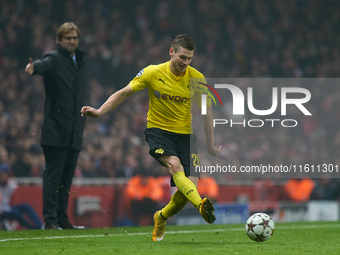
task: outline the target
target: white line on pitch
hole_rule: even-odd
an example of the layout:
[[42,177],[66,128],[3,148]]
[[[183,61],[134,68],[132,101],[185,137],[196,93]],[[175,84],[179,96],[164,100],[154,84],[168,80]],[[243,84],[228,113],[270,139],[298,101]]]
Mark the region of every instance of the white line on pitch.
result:
[[[150,234],[152,233],[150,232],[146,232],[142,233],[129,233],[115,234],[103,235],[105,234],[97,235],[90,235],[68,236],[60,236],[44,237],[22,238],[4,239],[0,240],[0,242],[11,241],[35,240],[61,239],[66,238],[79,238],[100,237],[125,236],[151,235]],[[227,228],[223,229],[218,229],[202,230],[170,231],[166,231],[165,234],[178,234],[195,233],[209,232],[236,231],[244,231],[245,228],[232,228],[230,229]],[[324,228],[340,228],[340,224],[335,224],[331,225],[323,225],[291,226],[287,227],[283,226],[275,229],[303,229]]]

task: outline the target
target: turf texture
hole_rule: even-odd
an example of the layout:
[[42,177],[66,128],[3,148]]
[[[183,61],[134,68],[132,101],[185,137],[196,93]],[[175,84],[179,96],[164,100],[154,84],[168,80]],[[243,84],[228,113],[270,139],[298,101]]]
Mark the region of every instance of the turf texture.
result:
[[0,231],[0,254],[8,255],[33,254],[31,255],[42,254],[50,255],[57,254],[83,255],[128,254],[155,254],[159,255],[166,254],[195,254],[215,255],[224,254],[303,254],[340,254],[340,222],[300,222],[298,223],[276,223],[274,235],[269,240],[262,243],[258,243],[249,239],[246,233],[244,224],[213,225],[185,226],[167,226],[164,241],[160,242],[151,242],[152,227],[128,227],[76,230],[29,230],[8,232]]

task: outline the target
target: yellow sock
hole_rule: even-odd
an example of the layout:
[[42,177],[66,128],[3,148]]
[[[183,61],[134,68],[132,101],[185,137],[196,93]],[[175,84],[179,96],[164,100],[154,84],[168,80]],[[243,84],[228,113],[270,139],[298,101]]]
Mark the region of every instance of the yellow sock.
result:
[[179,171],[173,175],[173,180],[177,187],[186,198],[198,209],[200,202],[201,204],[202,199],[199,194],[195,185],[190,179],[186,177],[184,172]]
[[188,201],[188,199],[178,190],[177,190],[172,197],[169,203],[162,209],[161,213],[164,219],[167,219],[172,216],[176,214],[181,210],[184,208]]

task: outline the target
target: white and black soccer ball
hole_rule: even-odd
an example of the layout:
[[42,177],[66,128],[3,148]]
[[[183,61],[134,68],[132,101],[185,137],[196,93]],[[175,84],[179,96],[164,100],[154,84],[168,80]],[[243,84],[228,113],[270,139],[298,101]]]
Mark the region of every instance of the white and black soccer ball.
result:
[[253,240],[258,242],[262,242],[267,240],[273,235],[275,226],[274,222],[270,216],[264,213],[256,213],[249,217],[246,223],[246,231],[249,238]]

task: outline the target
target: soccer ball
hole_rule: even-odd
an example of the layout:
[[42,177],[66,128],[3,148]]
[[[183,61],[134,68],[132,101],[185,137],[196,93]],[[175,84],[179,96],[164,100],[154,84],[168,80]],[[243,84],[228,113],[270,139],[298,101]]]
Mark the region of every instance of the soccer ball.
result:
[[248,219],[245,226],[248,237],[253,240],[258,242],[262,242],[267,240],[273,235],[274,231],[275,224],[271,217],[264,213],[256,213],[251,216]]

